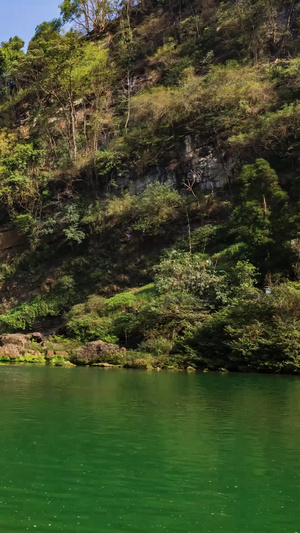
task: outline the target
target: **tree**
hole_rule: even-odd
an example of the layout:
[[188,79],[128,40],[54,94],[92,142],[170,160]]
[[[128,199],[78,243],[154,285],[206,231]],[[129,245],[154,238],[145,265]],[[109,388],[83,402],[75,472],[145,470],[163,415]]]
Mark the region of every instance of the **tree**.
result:
[[244,165],[239,181],[241,188],[239,204],[234,211],[231,218],[231,233],[236,236],[237,241],[245,245],[246,258],[261,269],[265,273],[274,265],[286,266],[287,253],[290,248],[287,244],[289,237],[288,195],[281,187],[276,173],[264,159],[258,159],[254,165]]
[[284,51],[284,44],[294,38],[294,31],[297,25],[297,17],[295,14],[299,8],[299,0],[229,0],[221,2],[218,14],[218,32],[222,33],[223,39],[226,43],[226,48],[236,55],[248,55],[256,62],[267,53],[269,53],[277,57]]
[[48,22],[44,22],[37,26],[35,32],[35,34],[31,41],[31,43],[38,41],[41,43],[42,40],[47,41],[51,40],[52,38],[57,36],[58,33],[60,33],[62,26],[62,20],[58,18],[59,19],[53,19],[52,21]]
[[[79,123],[76,106],[85,111],[85,106],[89,106],[89,112],[93,117],[96,126],[96,116],[100,108],[106,102],[105,88],[109,82],[113,69],[108,72],[108,51],[97,43],[81,40],[79,32],[69,31],[63,36],[60,32],[60,21],[55,20],[49,23],[44,23],[38,27],[35,35],[29,45],[28,52],[21,63],[18,75],[22,88],[26,89],[26,96],[32,94],[31,118],[35,120],[35,127],[40,135],[45,132],[44,140],[48,137],[50,150],[53,154],[53,160],[57,161],[58,145],[68,148],[69,160],[64,156],[65,164],[76,160],[78,155],[78,145],[81,136],[87,142],[85,114],[81,113],[83,120]],[[91,133],[93,148],[95,144],[93,130]],[[38,106],[33,104],[38,101]]]
[[1,43],[1,51],[8,65],[22,57],[24,53],[22,50],[24,45],[24,41],[20,38],[17,36],[14,37],[9,39],[9,41]]
[[19,67],[20,61],[24,55],[23,49],[24,43],[19,37],[15,36],[15,37],[9,39],[9,41],[1,43],[0,54],[0,76],[2,77],[2,81],[3,85],[6,85],[9,94],[13,93],[17,86],[16,83],[16,74]]
[[68,22],[73,21],[83,32],[88,34],[92,32],[98,33],[104,30],[107,22],[113,15],[114,11],[114,3],[110,0],[64,0],[60,7],[62,16],[64,22]]
[[2,203],[3,202],[11,213],[15,207],[21,207],[26,209],[32,213],[36,214],[40,206],[39,183],[35,176],[39,171],[39,164],[43,156],[43,152],[34,148],[32,143],[19,143],[16,135],[4,129],[0,129],[0,195]]

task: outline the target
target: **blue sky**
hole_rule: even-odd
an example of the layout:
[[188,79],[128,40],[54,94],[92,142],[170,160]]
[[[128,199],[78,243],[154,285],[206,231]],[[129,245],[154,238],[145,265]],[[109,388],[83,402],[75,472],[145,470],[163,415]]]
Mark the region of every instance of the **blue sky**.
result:
[[17,35],[23,39],[27,44],[28,42],[34,34],[36,26],[42,22],[51,20],[59,16],[60,12],[58,5],[62,3],[62,0],[0,0],[0,42],[6,41],[11,37]]

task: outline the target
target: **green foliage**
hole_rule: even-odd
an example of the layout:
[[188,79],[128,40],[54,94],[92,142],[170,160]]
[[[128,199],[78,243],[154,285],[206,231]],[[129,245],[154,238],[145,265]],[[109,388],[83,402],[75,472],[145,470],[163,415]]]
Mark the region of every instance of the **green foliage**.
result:
[[53,289],[48,295],[39,295],[33,299],[14,308],[0,316],[0,331],[5,332],[26,331],[32,327],[36,319],[49,316],[56,316],[60,314],[63,306],[72,304],[76,295],[74,281],[71,276],[63,276],[57,280],[56,286]]
[[43,299],[38,298],[27,303],[21,305],[13,309],[4,315],[0,315],[0,327],[3,332],[12,332],[20,330],[25,330],[32,325],[37,317],[42,317],[57,313],[59,310],[50,304],[50,305]]
[[95,313],[89,313],[76,316],[74,316],[69,319],[66,326],[66,331],[69,336],[83,342],[87,342],[101,339],[105,342],[114,343],[118,343],[118,338],[111,333],[112,329],[112,321],[110,317],[100,317]]
[[12,209],[14,205],[18,206],[22,205],[30,211],[34,210],[38,201],[38,196],[39,184],[36,180],[36,173],[43,155],[43,151],[34,148],[33,143],[26,144],[18,142],[15,134],[9,132],[5,129],[0,129],[0,193],[8,208]]
[[46,237],[52,235],[58,235],[71,247],[81,244],[86,238],[85,228],[82,223],[82,210],[81,206],[75,203],[67,204],[61,209],[59,209],[52,215],[42,221],[38,221],[34,227],[36,231],[34,235],[38,242],[42,241]]
[[34,41],[38,41],[40,43],[44,41],[49,41],[57,38],[57,37],[60,32],[62,27],[62,23],[61,19],[53,19],[52,21],[48,22],[44,22],[38,25],[35,30],[35,34],[31,41],[32,44]]
[[64,294],[68,293],[69,294],[73,294],[75,289],[75,282],[73,277],[69,275],[66,275],[59,278],[58,278],[55,289],[58,293]]
[[[37,319],[53,315],[61,317],[62,327],[75,344],[100,339],[125,345],[130,351],[127,358],[116,357],[106,361],[140,368],[167,367],[199,367],[298,372],[298,285],[300,258],[299,187],[297,177],[300,131],[299,2],[281,0],[183,1],[178,9],[176,2],[116,2],[109,0],[64,0],[60,6],[62,19],[40,23],[25,53],[22,40],[16,36],[0,46],[0,174],[1,218],[4,224],[11,223],[31,246],[30,254],[11,260],[3,257],[0,274],[2,303],[0,330],[5,331],[31,330]],[[139,194],[132,194],[155,176],[164,181],[163,168],[175,175],[178,191],[167,184],[151,183]],[[270,286],[275,278],[282,281],[268,296],[263,291],[266,275]],[[221,191],[214,190],[215,180],[227,183]],[[53,364],[63,364],[64,357],[54,353]],[[63,33],[62,23],[72,24]]]
[[132,228],[147,235],[156,235],[163,232],[165,223],[172,221],[176,216],[176,210],[181,206],[181,200],[179,194],[168,185],[161,185],[154,183],[149,185],[145,191],[141,196],[135,198],[133,209],[133,215],[135,219]]
[[130,293],[120,293],[122,294],[118,294],[111,298],[106,301],[104,305],[104,312],[123,311],[131,310],[135,307],[137,300],[134,294]]
[[150,355],[146,356],[144,353],[138,354],[140,353],[133,353],[132,352],[131,357],[128,357],[124,364],[124,367],[127,368],[143,370],[148,370],[154,368],[158,366],[156,361],[155,358]]
[[75,205],[67,206],[65,214],[63,221],[67,226],[62,230],[66,238],[67,242],[80,244],[84,240],[86,236],[84,232],[79,229],[80,219],[80,214],[77,209]]
[[22,235],[31,235],[36,225],[36,222],[32,215],[28,213],[24,213],[16,216],[14,221],[16,226],[17,231]]
[[149,136],[154,147],[170,146],[170,136],[173,126],[180,125],[181,129],[186,125],[187,131],[200,131],[207,136],[214,130],[225,130],[229,136],[234,133],[237,124],[248,129],[256,121],[255,117],[269,110],[273,102],[274,96],[273,85],[261,69],[246,65],[242,65],[232,61],[224,65],[212,65],[206,75],[198,77],[192,67],[186,69],[182,76],[182,80],[178,87],[157,87],[139,94],[132,99],[132,108],[131,121],[134,129],[128,135],[128,144],[139,142],[139,150],[145,149],[149,144]]
[[75,21],[85,32],[89,33],[93,31],[100,31],[104,29],[107,21],[113,13],[115,4],[109,0],[64,0],[60,6],[64,21],[64,22],[71,21]]
[[31,354],[25,353],[23,357],[21,357],[21,361],[19,362],[30,363],[41,364],[45,364],[46,360],[43,354]]
[[172,231],[172,223],[176,222],[180,216],[184,207],[184,203],[178,192],[167,185],[161,185],[157,181],[145,187],[147,188],[139,195],[130,195],[128,192],[120,196],[111,196],[104,203],[98,202],[94,203],[89,206],[89,210],[84,217],[83,222],[89,224],[95,233],[103,233],[108,230],[120,238],[119,231],[129,240],[133,237],[142,238],[164,236]]
[[238,262],[236,266],[231,268],[226,272],[217,268],[214,264],[211,259],[205,259],[199,254],[192,255],[188,253],[173,251],[163,260],[157,268],[156,282],[157,290],[162,294],[172,292],[186,291],[198,297],[202,301],[202,305],[206,305],[210,307],[218,307],[223,305],[239,294],[251,289],[254,286],[256,270],[254,266],[247,262]]
[[288,241],[291,236],[290,221],[288,215],[288,195],[282,189],[278,182],[278,178],[275,172],[265,160],[259,160],[253,165],[246,165],[243,169],[240,178],[241,191],[239,204],[233,212],[231,219],[231,233],[235,236],[237,241],[244,244],[245,258],[248,258],[265,273],[274,266],[282,266],[281,261],[286,261],[286,257],[290,250],[290,245]]
[[242,298],[234,302],[230,307],[216,313],[188,340],[188,344],[199,354],[199,361],[213,368],[224,367],[233,370],[241,370],[275,372],[298,372],[300,363],[299,326],[299,300],[300,294],[298,285],[284,284],[273,289],[271,294],[265,294],[259,291],[250,298]]
[[18,36],[14,36],[16,37],[10,38],[8,42],[2,42],[1,45],[2,69],[2,75],[5,74],[16,65],[23,55],[22,49],[24,45],[24,41],[22,41]]
[[157,337],[155,338],[150,338],[144,341],[140,344],[139,349],[155,356],[164,356],[169,355],[174,343],[170,340],[164,337]]

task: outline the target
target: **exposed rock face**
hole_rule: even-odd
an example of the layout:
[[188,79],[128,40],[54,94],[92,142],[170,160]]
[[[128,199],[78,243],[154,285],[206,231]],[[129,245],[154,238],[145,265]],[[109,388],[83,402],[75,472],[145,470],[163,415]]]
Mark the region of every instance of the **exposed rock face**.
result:
[[205,145],[198,139],[187,136],[182,143],[178,152],[168,153],[165,159],[169,159],[168,163],[152,167],[146,174],[135,179],[130,176],[121,176],[115,180],[115,184],[121,189],[128,188],[132,194],[139,194],[151,183],[158,181],[162,184],[168,184],[177,189],[185,189],[184,184],[188,182],[202,191],[210,191],[223,187],[230,179],[232,173],[233,165],[232,161],[227,161],[224,153],[219,154],[213,146]]
[[232,168],[232,161],[225,162],[224,154],[218,154],[214,148],[209,146],[204,147],[195,140],[190,137],[186,137],[184,143],[184,160],[185,158],[186,171],[184,175],[185,180],[195,181],[199,186],[201,190],[214,190],[222,187],[227,183],[228,183]]
[[22,349],[25,345],[25,344],[29,342],[29,336],[22,334],[6,334],[0,336],[0,345],[2,346],[13,345],[18,347]]
[[19,248],[25,245],[26,243],[24,238],[18,234],[18,233],[13,227],[9,226],[0,226],[0,254],[14,253],[18,252]]
[[122,358],[125,348],[121,348],[117,345],[106,343],[100,340],[98,340],[86,344],[82,347],[77,350],[73,358],[73,361],[78,364],[84,364],[91,365],[97,363],[114,361],[118,358]]
[[69,357],[69,353],[65,351],[57,351],[56,350],[55,355],[66,359]]
[[[0,336],[0,357],[8,357],[12,360],[20,358],[23,354],[25,349],[26,344],[30,342],[31,338],[31,335],[19,334],[5,334]],[[29,349],[26,353],[33,355],[40,355],[40,353],[34,350]]]
[[20,357],[21,357],[21,347],[15,344],[5,344],[4,346],[0,347],[0,357],[8,357],[11,359],[16,359]]
[[[62,366],[70,358],[71,353],[67,352],[65,346],[61,344],[48,343],[46,338],[38,332],[26,334],[6,334],[0,335],[0,360],[7,362],[17,362],[18,360],[30,363],[47,362]],[[114,345],[108,345],[104,343],[103,352],[111,346],[110,353],[112,353]],[[89,364],[89,361],[84,363],[84,358],[78,362],[81,364]]]

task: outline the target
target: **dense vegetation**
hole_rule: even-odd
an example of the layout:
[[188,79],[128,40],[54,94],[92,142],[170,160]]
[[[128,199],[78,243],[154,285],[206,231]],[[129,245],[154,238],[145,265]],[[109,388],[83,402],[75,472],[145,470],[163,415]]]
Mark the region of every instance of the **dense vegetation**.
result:
[[[52,329],[64,337],[83,343],[99,339],[125,346],[141,365],[276,372],[300,372],[300,176],[299,171],[300,127],[300,2],[293,0],[145,0],[63,0],[60,19],[39,25],[25,53],[20,37],[14,37],[0,46],[0,223],[13,225],[23,237],[24,250],[16,255],[2,257],[0,275],[1,308],[0,329],[3,333]],[[182,147],[188,140],[202,152],[218,159],[227,178],[223,188],[206,190],[202,183],[200,167],[185,168]],[[177,187],[157,181],[156,168],[176,169]]]

